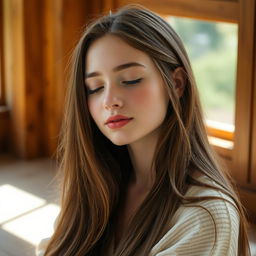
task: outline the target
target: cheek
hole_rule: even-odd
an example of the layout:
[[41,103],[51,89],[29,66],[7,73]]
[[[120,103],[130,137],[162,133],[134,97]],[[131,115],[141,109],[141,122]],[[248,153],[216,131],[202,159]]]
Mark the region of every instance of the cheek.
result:
[[159,84],[155,83],[153,84],[148,84],[142,87],[138,90],[136,90],[132,93],[131,98],[131,103],[135,106],[141,106],[146,110],[150,110],[150,112],[152,108],[159,111],[159,108],[165,107],[166,104],[167,106],[168,98],[167,93],[165,93],[164,89],[160,89],[160,88],[155,86],[159,86]]
[[91,115],[95,122],[97,123],[97,119],[99,118],[98,115],[99,112],[97,104],[95,101],[96,100],[88,99],[88,108]]
[[131,102],[135,106],[139,106],[141,105],[145,107],[145,106],[150,105],[150,104],[152,101],[152,94],[151,89],[147,88],[147,86],[140,88],[140,90],[136,90],[132,93]]

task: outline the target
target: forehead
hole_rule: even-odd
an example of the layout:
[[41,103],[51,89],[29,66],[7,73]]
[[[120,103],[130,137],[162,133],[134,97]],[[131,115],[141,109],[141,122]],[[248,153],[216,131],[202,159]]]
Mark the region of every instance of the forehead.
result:
[[112,35],[107,35],[98,39],[94,42],[92,44],[89,48],[87,52],[86,59],[86,72],[102,71],[106,71],[111,70],[115,67],[122,64],[130,62],[138,62],[145,65],[149,67],[153,64],[149,56],[145,53],[131,46],[122,39],[116,36]]

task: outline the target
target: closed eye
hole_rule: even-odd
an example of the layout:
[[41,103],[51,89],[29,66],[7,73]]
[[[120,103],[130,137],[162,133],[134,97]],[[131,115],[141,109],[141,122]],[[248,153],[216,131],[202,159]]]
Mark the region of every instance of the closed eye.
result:
[[122,81],[123,84],[127,85],[131,85],[139,83],[142,81],[142,78],[139,78],[139,79],[127,81]]
[[[139,83],[144,79],[142,78],[138,78],[140,79],[126,81],[122,81],[123,84],[128,85],[134,85]],[[97,92],[103,88],[103,86],[102,86],[100,87],[99,87],[95,89],[91,90],[90,89],[86,90],[88,91],[88,95],[89,95],[93,94]]]
[[96,93],[98,91],[104,87],[98,87],[98,88],[91,90],[89,89],[87,90],[89,95]]

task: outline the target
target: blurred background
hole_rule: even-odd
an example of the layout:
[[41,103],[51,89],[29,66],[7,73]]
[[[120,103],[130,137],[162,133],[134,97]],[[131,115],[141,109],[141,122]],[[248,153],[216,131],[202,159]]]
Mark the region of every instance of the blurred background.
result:
[[253,255],[256,255],[256,173],[256,47],[256,4],[254,0],[142,0],[136,1],[126,0],[0,0],[0,256],[34,255],[35,247],[42,238],[50,236],[53,231],[53,223],[59,211],[59,198],[58,181],[54,179],[57,169],[55,155],[63,112],[68,75],[68,65],[74,46],[89,22],[103,13],[107,13],[129,3],[137,3],[149,8],[156,12],[169,22],[182,39],[191,61],[203,108],[210,143],[219,155],[235,182],[242,201],[247,211],[250,222],[250,238]]

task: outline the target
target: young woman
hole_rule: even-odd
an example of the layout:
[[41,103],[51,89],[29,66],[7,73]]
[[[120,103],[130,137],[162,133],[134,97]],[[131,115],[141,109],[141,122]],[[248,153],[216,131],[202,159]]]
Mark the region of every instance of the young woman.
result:
[[208,141],[195,82],[187,54],[180,39],[167,22],[157,15],[142,7],[127,6],[114,13],[98,19],[86,29],[74,52],[72,71],[60,146],[61,165],[60,169],[63,176],[61,212],[56,223],[54,235],[48,240],[43,241],[38,248],[38,255],[55,256],[83,256],[88,255],[139,256],[143,255],[158,256],[176,255],[181,256],[195,256],[212,255],[219,256],[250,255],[246,229],[246,221],[241,204]]

